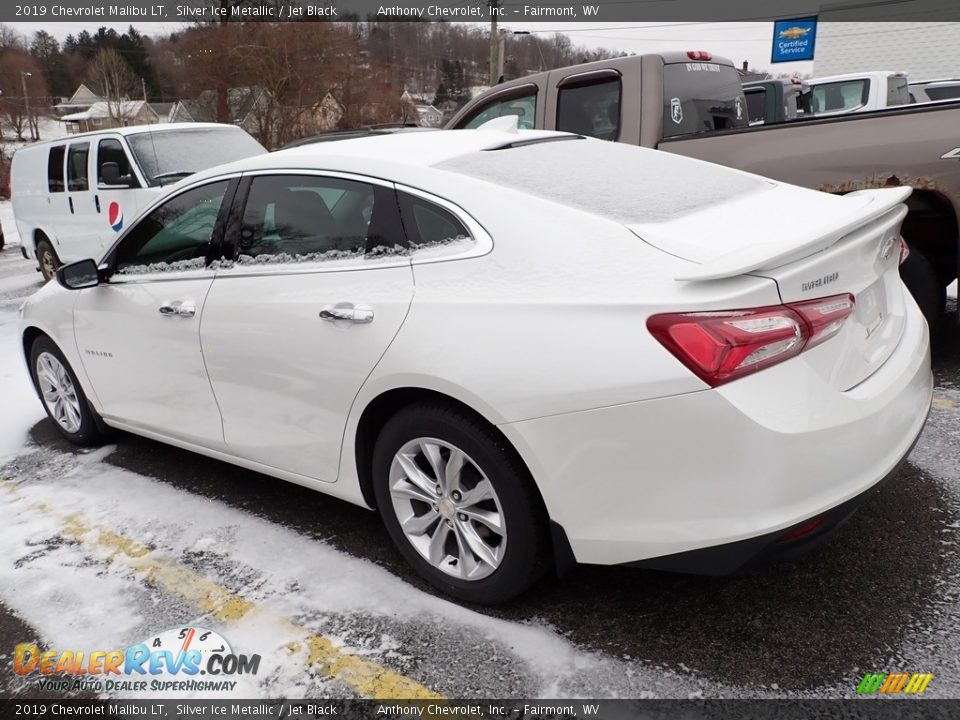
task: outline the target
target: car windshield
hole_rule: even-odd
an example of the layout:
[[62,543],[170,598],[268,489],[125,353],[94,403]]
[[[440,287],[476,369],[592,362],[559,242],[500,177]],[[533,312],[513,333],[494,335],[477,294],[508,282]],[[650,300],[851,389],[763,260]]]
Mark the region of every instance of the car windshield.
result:
[[173,183],[193,173],[218,165],[267,152],[258,142],[243,130],[231,127],[215,128],[190,128],[132,134],[127,138],[137,161],[150,186],[159,186]]

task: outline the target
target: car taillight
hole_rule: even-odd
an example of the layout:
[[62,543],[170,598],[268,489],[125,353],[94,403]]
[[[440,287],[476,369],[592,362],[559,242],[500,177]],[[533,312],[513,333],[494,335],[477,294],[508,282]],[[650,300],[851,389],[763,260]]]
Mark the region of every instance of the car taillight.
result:
[[905,240],[900,236],[900,248],[898,265],[902,265],[907,259],[909,257],[910,251],[909,247]]
[[689,59],[693,60],[704,61],[708,61],[712,60],[712,55],[710,52],[699,50],[694,51],[687,51],[687,55]]
[[855,308],[853,295],[846,294],[777,306],[737,310],[661,314],[650,317],[647,322],[648,329],[660,343],[701,379],[714,387],[784,361],[836,335]]

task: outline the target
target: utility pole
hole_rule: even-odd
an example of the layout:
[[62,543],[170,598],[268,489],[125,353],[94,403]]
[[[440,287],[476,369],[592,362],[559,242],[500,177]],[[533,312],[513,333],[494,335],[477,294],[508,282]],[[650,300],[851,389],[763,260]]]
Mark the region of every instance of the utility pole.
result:
[[489,77],[489,86],[497,85],[498,76],[499,54],[498,8],[499,0],[489,0],[490,18],[491,23],[490,34]]
[[32,73],[24,71],[21,71],[22,90],[23,90],[25,105],[25,111],[31,136],[31,140],[36,141],[39,137],[38,128],[36,127],[31,115],[30,106],[30,100],[26,80],[27,77],[32,77]]

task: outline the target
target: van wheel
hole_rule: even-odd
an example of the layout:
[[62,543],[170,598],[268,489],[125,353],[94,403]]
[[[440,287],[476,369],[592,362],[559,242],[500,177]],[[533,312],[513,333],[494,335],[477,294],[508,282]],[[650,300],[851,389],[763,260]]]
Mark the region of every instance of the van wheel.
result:
[[62,264],[57,254],[49,240],[44,239],[37,242],[36,249],[36,254],[39,264],[41,273],[45,281],[51,280],[55,275],[57,270]]
[[936,330],[945,310],[946,302],[946,289],[940,281],[935,270],[927,258],[911,247],[909,255],[900,268],[901,279],[909,290],[920,308],[929,325],[931,332]]
[[526,591],[547,570],[550,544],[546,511],[531,478],[503,437],[480,419],[455,407],[436,403],[422,403],[402,409],[386,423],[376,443],[373,460],[373,477],[378,508],[392,540],[413,568],[435,588],[464,601],[487,604],[504,602]]
[[90,406],[70,365],[58,347],[47,336],[40,336],[32,344],[30,356],[30,369],[34,384],[48,415],[62,435],[74,444],[85,446],[99,444],[106,436],[104,423]]

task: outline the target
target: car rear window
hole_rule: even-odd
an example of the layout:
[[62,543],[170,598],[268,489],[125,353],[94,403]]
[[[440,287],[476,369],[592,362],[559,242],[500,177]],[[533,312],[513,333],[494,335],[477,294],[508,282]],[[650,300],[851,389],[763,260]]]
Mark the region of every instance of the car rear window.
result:
[[434,167],[460,173],[626,224],[656,222],[770,187],[769,181],[720,166],[667,153],[624,144],[585,139],[572,139],[567,141],[540,142],[503,149],[471,153],[439,163]]
[[672,137],[716,130],[744,127],[749,125],[748,112],[739,74],[732,66],[706,62],[667,63],[664,67],[664,84],[663,137]]

